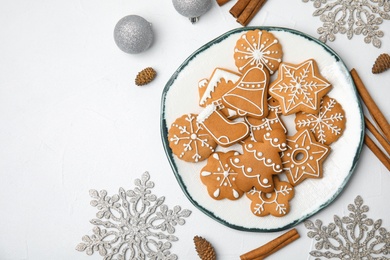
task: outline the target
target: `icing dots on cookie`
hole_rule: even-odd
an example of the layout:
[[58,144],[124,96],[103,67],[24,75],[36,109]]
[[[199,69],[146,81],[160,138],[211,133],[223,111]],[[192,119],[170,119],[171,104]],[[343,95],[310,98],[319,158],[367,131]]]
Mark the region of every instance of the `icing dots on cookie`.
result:
[[274,187],[273,191],[267,193],[257,190],[256,188],[252,188],[246,195],[251,201],[251,210],[253,214],[260,217],[270,215],[278,217],[284,216],[288,214],[290,210],[290,206],[289,202],[294,196],[294,188],[289,182],[280,181],[278,177],[274,175],[273,179]]
[[290,183],[295,186],[308,178],[322,178],[323,167],[322,166],[324,161],[330,153],[330,147],[324,144],[322,144],[316,141],[314,136],[310,130],[306,128],[302,128],[293,136],[287,138],[287,149],[283,152],[281,157],[284,170]]
[[236,181],[238,173],[232,166],[227,158],[236,155],[240,154],[235,151],[230,151],[225,153],[223,152],[215,152],[208,158],[206,166],[203,167],[200,173],[200,177],[203,184],[207,185],[207,190],[210,196],[214,199],[219,200],[227,198],[227,199],[234,200],[238,199],[242,196],[244,192],[237,186]]
[[277,38],[271,33],[264,30],[251,30],[242,35],[236,43],[234,51],[234,55],[235,63],[237,67],[240,72],[244,72],[250,68],[256,66],[260,67],[264,67],[268,70],[271,75],[277,70],[279,65],[282,60],[283,53],[282,48]]
[[259,119],[251,117],[245,117],[245,121],[250,128],[250,134],[248,138],[251,141],[263,141],[264,133],[271,132],[275,130],[280,129],[285,133],[287,133],[287,130],[280,116],[281,112],[279,103],[273,98],[269,96],[268,101],[268,110],[269,112],[266,118]]
[[301,112],[296,114],[295,122],[297,131],[302,128],[307,127],[313,132],[315,136],[317,141],[323,144],[329,145],[337,140],[342,134],[345,128],[346,120],[345,113],[340,103],[339,103],[333,98],[328,97],[330,96],[325,96],[321,101],[319,114],[313,114],[305,113]]
[[299,64],[281,63],[279,67],[277,79],[269,85],[269,94],[277,100],[279,101],[283,115],[288,115],[299,112],[314,113],[318,113],[321,99],[331,90],[331,85],[320,73],[315,60],[311,59]]
[[207,159],[210,154],[213,153],[217,145],[216,143],[206,130],[201,127],[196,121],[196,114],[186,114],[176,119],[172,124],[168,132],[169,145],[173,153],[179,158],[185,161],[190,162],[198,162]]
[[237,183],[240,188],[245,191],[249,191],[253,187],[259,190],[266,192],[272,191],[274,184],[273,186],[272,176],[282,172],[282,162],[278,150],[274,149],[269,143],[255,142],[245,142],[243,145],[243,154],[234,156],[229,159],[234,168],[240,173],[237,177]]

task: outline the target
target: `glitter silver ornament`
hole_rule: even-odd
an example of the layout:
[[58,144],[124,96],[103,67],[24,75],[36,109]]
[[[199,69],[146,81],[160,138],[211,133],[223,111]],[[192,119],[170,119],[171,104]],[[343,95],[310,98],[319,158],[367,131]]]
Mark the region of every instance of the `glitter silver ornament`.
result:
[[115,27],[114,32],[114,38],[115,42],[119,48],[123,51],[127,53],[134,54],[141,53],[149,48],[153,40],[153,32],[151,24],[146,20],[142,17],[137,15],[128,15],[119,20]]
[[174,7],[178,13],[184,16],[189,18],[192,23],[194,23],[198,21],[200,16],[207,12],[210,9],[211,5],[211,0],[172,0]]

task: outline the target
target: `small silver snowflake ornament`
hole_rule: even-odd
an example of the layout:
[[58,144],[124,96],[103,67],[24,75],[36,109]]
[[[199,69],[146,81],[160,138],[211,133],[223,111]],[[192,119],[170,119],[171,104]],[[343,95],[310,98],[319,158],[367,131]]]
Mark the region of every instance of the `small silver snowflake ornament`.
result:
[[384,35],[383,31],[379,30],[379,25],[383,23],[383,19],[390,20],[390,0],[301,0],[304,2],[312,1],[314,6],[317,10],[313,12],[313,16],[320,16],[320,20],[323,22],[323,26],[318,28],[317,31],[320,35],[319,39],[323,42],[336,40],[335,34],[339,33],[346,34],[349,40],[355,35],[364,35],[364,42],[368,44],[371,43],[378,48],[381,46],[381,39]]
[[140,179],[135,180],[136,187],[132,190],[125,191],[122,187],[118,193],[112,196],[108,196],[105,190],[99,192],[95,190],[90,190],[90,195],[93,199],[90,204],[98,209],[96,216],[97,218],[90,221],[95,226],[92,231],[93,235],[86,235],[82,237],[82,242],[77,245],[75,249],[81,252],[85,251],[88,255],[92,255],[96,251],[102,256],[104,260],[115,259],[121,260],[132,259],[140,260],[142,259],[173,260],[178,258],[168,250],[171,248],[171,242],[179,240],[176,236],[172,235],[175,231],[175,225],[185,225],[185,218],[189,217],[192,211],[184,209],[182,210],[180,206],[175,206],[172,211],[164,203],[165,197],[157,197],[150,192],[154,185],[150,178],[149,173],[145,172]]
[[[328,258],[358,260],[365,259],[369,260],[390,259],[384,256],[390,254],[390,234],[385,228],[381,227],[382,223],[381,219],[374,221],[365,214],[369,210],[368,206],[364,205],[361,197],[357,196],[355,200],[355,205],[352,204],[348,205],[348,209],[351,213],[347,216],[341,218],[335,215],[334,218],[334,223],[331,223],[327,226],[323,225],[322,221],[318,220],[314,222],[308,220],[304,223],[309,232],[307,233],[308,237],[313,238],[317,241],[315,245],[316,250],[310,252],[311,256]],[[315,259],[319,260],[320,258]]]

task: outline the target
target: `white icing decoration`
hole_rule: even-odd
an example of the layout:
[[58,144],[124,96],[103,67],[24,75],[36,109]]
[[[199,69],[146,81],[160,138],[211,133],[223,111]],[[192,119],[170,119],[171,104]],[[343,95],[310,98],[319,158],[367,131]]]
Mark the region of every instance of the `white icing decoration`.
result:
[[[259,30],[257,39],[252,37],[251,41],[248,40],[245,34],[241,36],[246,42],[248,46],[244,52],[236,48],[235,51],[236,53],[240,53],[244,56],[238,58],[241,59],[245,58],[248,62],[242,66],[238,68],[241,71],[245,69],[249,65],[253,66],[255,65],[261,67],[265,65],[272,75],[275,71],[274,66],[270,66],[270,60],[274,60],[280,63],[281,59],[277,59],[272,56],[273,53],[268,50],[268,49],[279,42],[276,39],[270,43],[268,38],[264,39],[263,43],[259,44],[263,36],[263,32]],[[244,47],[243,43],[241,46]]]
[[[281,106],[283,106],[285,114],[300,106],[306,107],[313,110],[318,110],[317,103],[319,105],[318,94],[328,88],[330,91],[330,84],[314,74],[314,60],[310,59],[303,63],[298,65],[280,64],[279,71],[282,75],[278,81],[272,83],[269,89],[270,94],[275,97],[282,99]],[[303,68],[303,73],[294,73],[301,68]],[[309,77],[313,78],[309,82]]]
[[[345,116],[341,113],[334,112],[335,107],[337,103],[335,99],[329,98],[328,103],[327,101],[325,105],[322,99],[321,102],[319,115],[313,114],[305,114],[308,118],[305,120],[298,120],[296,124],[299,127],[309,127],[314,134],[316,135],[318,142],[323,143],[327,143],[327,135],[334,135],[338,136],[342,134],[343,129],[333,123],[338,122],[345,120]],[[328,132],[325,130],[329,130]]]
[[188,151],[192,151],[192,145],[195,149],[195,153],[192,157],[196,163],[202,158],[198,151],[198,145],[204,146],[209,148],[214,153],[214,148],[210,144],[208,138],[208,134],[198,134],[201,128],[195,121],[195,130],[193,124],[195,118],[192,114],[188,114],[185,119],[189,124],[189,130],[184,124],[184,126],[173,123],[172,126],[178,128],[183,136],[174,135],[170,140],[173,144],[178,145],[180,141],[184,141],[183,146],[184,147],[183,151],[179,156],[181,159]]
[[276,164],[272,162],[272,161],[269,157],[268,159],[264,157],[262,152],[257,152],[257,150],[255,149],[251,149],[248,145],[244,145],[244,149],[249,153],[252,153],[254,158],[258,161],[263,163],[266,167],[271,167],[274,172],[278,172],[278,173],[282,171],[282,169],[278,169],[276,168]]
[[207,171],[202,171],[201,174],[203,176],[210,176],[211,174],[211,172]]
[[[256,67],[248,69],[242,77],[239,84],[235,87],[227,92],[222,97],[223,102],[228,106],[236,109],[240,116],[250,115],[254,117],[264,117],[264,106],[268,105],[264,103],[265,95],[267,95],[266,86],[268,84],[269,80],[267,73],[265,73],[263,69]],[[262,82],[247,82],[250,75],[256,75],[255,78],[258,79],[260,74]],[[243,101],[245,101],[244,105],[248,105],[249,110],[245,110],[242,106]]]
[[[256,207],[254,209],[253,213],[256,214],[261,214],[264,212],[266,204],[270,205],[274,205],[274,209],[281,215],[286,215],[287,213],[287,208],[285,204],[279,202],[280,197],[284,197],[293,192],[293,188],[292,188],[290,184],[280,185],[280,187],[276,189],[276,184],[274,190],[272,193],[267,193],[265,194],[266,200],[263,199],[263,196],[261,196],[263,192],[259,191],[254,188],[249,191],[248,194],[253,194],[251,195],[257,194],[256,198],[258,198],[260,203],[256,203]],[[274,198],[271,200],[272,196]]]
[[[323,158],[329,152],[329,148],[316,142],[315,140],[312,140],[308,129],[304,129],[294,140],[288,138],[288,142],[295,143],[294,149],[290,146],[288,146],[290,150],[292,149],[292,153],[286,153],[286,156],[282,155],[282,159],[283,169],[286,170],[286,174],[291,177],[288,179],[294,183],[299,182],[304,176],[311,177],[319,177],[320,173],[320,162]],[[316,147],[320,150],[314,152],[313,149],[307,149],[308,147],[307,142],[314,147]],[[297,159],[296,156],[301,153],[303,157],[301,159]],[[294,167],[296,166],[302,166],[300,167]],[[302,168],[303,165],[306,168]]]
[[204,105],[209,98],[211,98],[212,93],[214,92],[217,87],[218,83],[222,80],[220,79],[224,79],[227,81],[225,82],[231,81],[235,83],[240,79],[240,75],[223,69],[217,68],[216,68],[212,76],[208,82],[207,87],[199,103],[200,105]]

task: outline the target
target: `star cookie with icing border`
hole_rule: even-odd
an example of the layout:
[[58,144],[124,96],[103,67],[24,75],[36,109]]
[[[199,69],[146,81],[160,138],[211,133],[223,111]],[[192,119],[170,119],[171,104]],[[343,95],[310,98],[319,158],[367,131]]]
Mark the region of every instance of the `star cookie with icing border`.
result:
[[330,147],[324,144],[317,142],[312,132],[307,128],[302,128],[293,136],[287,138],[287,149],[283,153],[281,157],[283,168],[290,183],[294,186],[298,185],[307,178],[322,178],[323,172],[322,166],[324,161],[330,153]]
[[315,114],[318,113],[320,105],[321,98],[327,94],[331,89],[331,85],[320,73],[315,60],[311,59],[299,64],[281,63],[278,70],[278,76],[276,80],[270,84],[269,91],[270,95],[279,101],[283,115],[290,115],[299,112],[303,112]]

